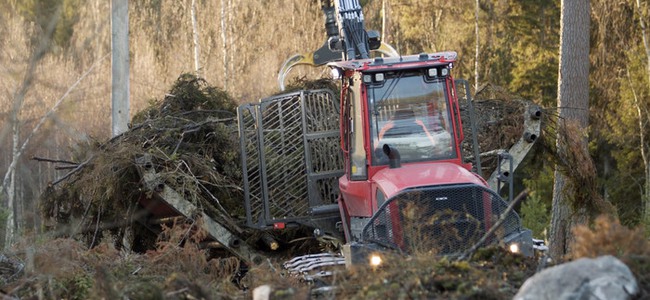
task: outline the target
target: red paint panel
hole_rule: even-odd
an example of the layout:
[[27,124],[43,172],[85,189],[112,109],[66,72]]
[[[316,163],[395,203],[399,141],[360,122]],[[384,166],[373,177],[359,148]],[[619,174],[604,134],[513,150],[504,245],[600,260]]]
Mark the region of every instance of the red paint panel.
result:
[[371,200],[371,182],[366,180],[362,181],[351,181],[347,179],[348,178],[344,176],[339,179],[339,187],[348,213],[350,217],[368,217],[372,216]]
[[381,188],[389,199],[401,191],[407,188],[425,186],[451,184],[472,183],[483,186],[486,186],[483,180],[465,168],[457,164],[449,162],[432,162],[428,163],[422,163],[406,164],[399,168],[392,169],[385,168],[377,172],[372,178]]

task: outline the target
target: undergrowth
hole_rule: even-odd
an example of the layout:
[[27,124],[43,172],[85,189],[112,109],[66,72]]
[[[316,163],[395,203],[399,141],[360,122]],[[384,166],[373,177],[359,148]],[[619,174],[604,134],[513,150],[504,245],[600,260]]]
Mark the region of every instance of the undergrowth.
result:
[[575,241],[571,254],[572,258],[588,257],[592,258],[604,255],[612,255],[622,260],[630,269],[634,275],[639,285],[640,291],[640,298],[645,298],[650,297],[650,241],[647,239],[645,231],[642,227],[630,228],[621,224],[619,220],[610,216],[605,215],[597,217],[592,227],[584,225],[578,226],[574,229]]
[[198,241],[204,238],[204,233],[193,229],[187,223],[165,228],[161,238],[156,245],[156,249],[143,254],[137,254],[117,249],[113,237],[107,234],[98,246],[90,249],[80,242],[72,239],[55,239],[38,242],[26,239],[12,251],[25,264],[21,275],[17,279],[2,286],[2,290],[5,294],[21,298],[53,299],[225,299],[235,298],[244,294],[230,281],[239,268],[239,260],[231,258],[211,259],[206,250],[202,249]]
[[511,299],[523,282],[534,273],[536,260],[532,258],[526,258],[518,254],[512,254],[499,247],[483,248],[476,252],[470,261],[457,261],[430,254],[421,254],[405,258],[397,255],[393,256],[388,255],[384,257],[386,264],[379,268],[375,268],[368,266],[356,266],[348,271],[340,278],[338,283],[341,288],[341,298],[348,299],[430,299],[434,298],[445,299]]

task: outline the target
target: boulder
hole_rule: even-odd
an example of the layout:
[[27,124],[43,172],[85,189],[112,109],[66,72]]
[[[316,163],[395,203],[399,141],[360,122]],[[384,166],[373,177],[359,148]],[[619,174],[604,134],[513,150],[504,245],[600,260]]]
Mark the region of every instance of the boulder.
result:
[[628,267],[615,257],[609,255],[592,259],[588,258],[583,258],[547,269],[526,280],[514,298],[516,300],[559,299],[573,299],[577,300],[596,299],[630,299],[639,292],[636,280]]

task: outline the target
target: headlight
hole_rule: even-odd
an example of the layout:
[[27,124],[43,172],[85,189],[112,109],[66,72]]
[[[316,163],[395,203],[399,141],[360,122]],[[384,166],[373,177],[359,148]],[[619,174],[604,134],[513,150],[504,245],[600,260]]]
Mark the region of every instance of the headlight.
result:
[[376,254],[372,254],[370,257],[370,265],[373,267],[377,267],[381,265],[382,264],[382,260],[381,256],[380,256]]
[[337,80],[341,78],[342,76],[342,70],[338,68],[332,68],[331,71],[331,75],[333,80]]
[[514,244],[510,244],[509,247],[510,252],[515,253],[519,253],[520,251],[519,245],[516,243],[512,243]]

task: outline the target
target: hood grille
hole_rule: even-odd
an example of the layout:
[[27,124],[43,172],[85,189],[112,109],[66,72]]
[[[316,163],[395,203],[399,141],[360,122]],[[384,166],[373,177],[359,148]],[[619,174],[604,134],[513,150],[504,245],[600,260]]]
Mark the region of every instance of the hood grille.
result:
[[[372,242],[408,253],[433,253],[447,255],[463,252],[479,240],[488,229],[496,222],[507,207],[508,203],[490,189],[474,184],[435,186],[408,189],[389,199],[382,205],[363,230],[361,238],[362,242]],[[519,216],[514,211],[508,214],[504,223],[488,241],[488,243],[497,242],[513,232],[522,230]]]

